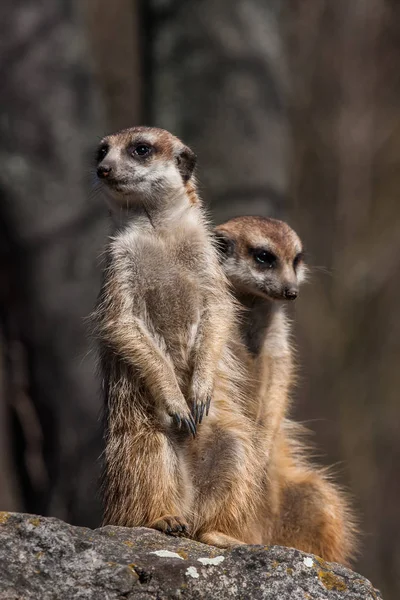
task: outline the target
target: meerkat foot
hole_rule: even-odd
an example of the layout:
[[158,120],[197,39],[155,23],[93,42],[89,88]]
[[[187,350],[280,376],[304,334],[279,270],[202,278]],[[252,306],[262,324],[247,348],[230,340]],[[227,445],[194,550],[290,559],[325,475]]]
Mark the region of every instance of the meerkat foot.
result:
[[198,536],[198,541],[210,545],[221,548],[232,548],[236,546],[244,545],[244,542],[220,532],[216,531],[211,532],[203,533]]
[[184,537],[188,535],[189,531],[189,526],[187,522],[182,517],[176,516],[166,515],[153,523],[150,527],[160,531],[168,535],[179,537],[180,536]]

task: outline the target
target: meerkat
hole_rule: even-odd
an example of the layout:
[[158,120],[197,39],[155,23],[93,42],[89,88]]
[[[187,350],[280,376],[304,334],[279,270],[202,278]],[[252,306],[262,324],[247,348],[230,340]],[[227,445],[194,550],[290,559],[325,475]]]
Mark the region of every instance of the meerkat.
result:
[[302,244],[298,236],[286,223],[277,220],[258,217],[237,217],[215,228],[215,232],[224,270],[233,287],[236,298],[244,308],[240,323],[241,337],[247,349],[247,368],[250,372],[253,388],[248,395],[248,408],[251,418],[265,431],[264,442],[264,453],[269,456],[278,430],[287,411],[290,390],[294,379],[293,353],[290,341],[290,326],[286,311],[285,303],[297,299],[299,287],[306,277],[307,269],[305,265]]
[[260,431],[267,475],[264,480],[266,500],[261,510],[264,542],[290,546],[319,555],[328,560],[346,563],[355,551],[355,531],[354,520],[345,495],[330,480],[326,472],[311,465],[306,458],[305,447],[301,440],[303,429],[287,418],[290,391],[294,380],[293,351],[290,341],[290,324],[285,311],[285,302],[296,300],[300,286],[307,274],[302,243],[298,236],[288,224],[275,219],[256,217],[238,217],[218,226],[215,231],[224,270],[233,287],[235,295],[245,310],[241,322],[241,337],[247,349],[247,367],[252,383],[248,396],[248,409],[251,417]]
[[[256,539],[246,526],[255,510],[254,491],[257,477],[253,462],[255,456],[250,425],[241,412],[238,387],[235,381],[235,362],[228,350],[228,341],[233,332],[236,310],[220,265],[210,229],[196,189],[194,174],[196,158],[193,152],[172,134],[157,128],[135,127],[105,137],[99,145],[96,162],[99,181],[106,194],[115,229],[105,253],[106,259],[103,284],[93,318],[100,349],[100,364],[105,398],[104,507],[104,524],[152,527],[173,535],[189,534],[196,539],[223,547]],[[213,477],[212,465],[205,458],[208,448],[218,446],[223,440],[224,451],[213,464],[218,467],[219,477]]]

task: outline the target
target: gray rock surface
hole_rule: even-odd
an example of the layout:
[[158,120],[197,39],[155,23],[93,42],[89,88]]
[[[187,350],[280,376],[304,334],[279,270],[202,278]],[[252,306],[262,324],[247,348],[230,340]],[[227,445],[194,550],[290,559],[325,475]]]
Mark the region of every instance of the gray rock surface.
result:
[[365,578],[337,564],[329,564],[316,557],[289,548],[253,546],[239,547],[231,551],[224,551],[185,539],[175,539],[146,528],[131,529],[116,527],[107,527],[95,530],[71,526],[57,519],[23,514],[2,512],[0,516],[0,600],[86,600],[159,599],[208,599],[329,600],[378,600],[382,597]]

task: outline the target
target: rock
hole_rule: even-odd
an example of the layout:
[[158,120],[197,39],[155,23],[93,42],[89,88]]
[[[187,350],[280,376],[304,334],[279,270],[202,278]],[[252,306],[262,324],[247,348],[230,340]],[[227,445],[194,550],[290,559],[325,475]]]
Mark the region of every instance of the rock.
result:
[[0,516],[0,600],[7,600],[144,600],[152,598],[163,599],[206,599],[329,600],[378,600],[382,597],[365,578],[337,564],[328,564],[319,558],[293,549],[278,547],[248,546],[238,547],[230,551],[221,550],[186,539],[175,539],[145,528],[106,527],[94,530],[72,526],[54,518],[47,518],[24,514],[2,512]]

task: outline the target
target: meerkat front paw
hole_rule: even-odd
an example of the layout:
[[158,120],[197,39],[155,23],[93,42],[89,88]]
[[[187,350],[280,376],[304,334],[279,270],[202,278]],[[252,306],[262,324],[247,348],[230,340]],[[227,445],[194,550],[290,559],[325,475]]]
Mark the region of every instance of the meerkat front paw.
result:
[[208,416],[212,398],[212,392],[213,386],[209,384],[194,380],[192,382],[189,403],[194,421],[196,425],[202,422],[204,415]]
[[190,413],[187,417],[183,417],[179,414],[175,413],[171,415],[174,421],[174,422],[178,427],[181,430],[182,426],[190,433],[195,437],[196,435],[196,424],[191,414]]
[[169,402],[167,406],[167,414],[172,418],[174,423],[180,429],[185,428],[194,438],[196,435],[196,423],[190,411],[185,403],[173,402]]

